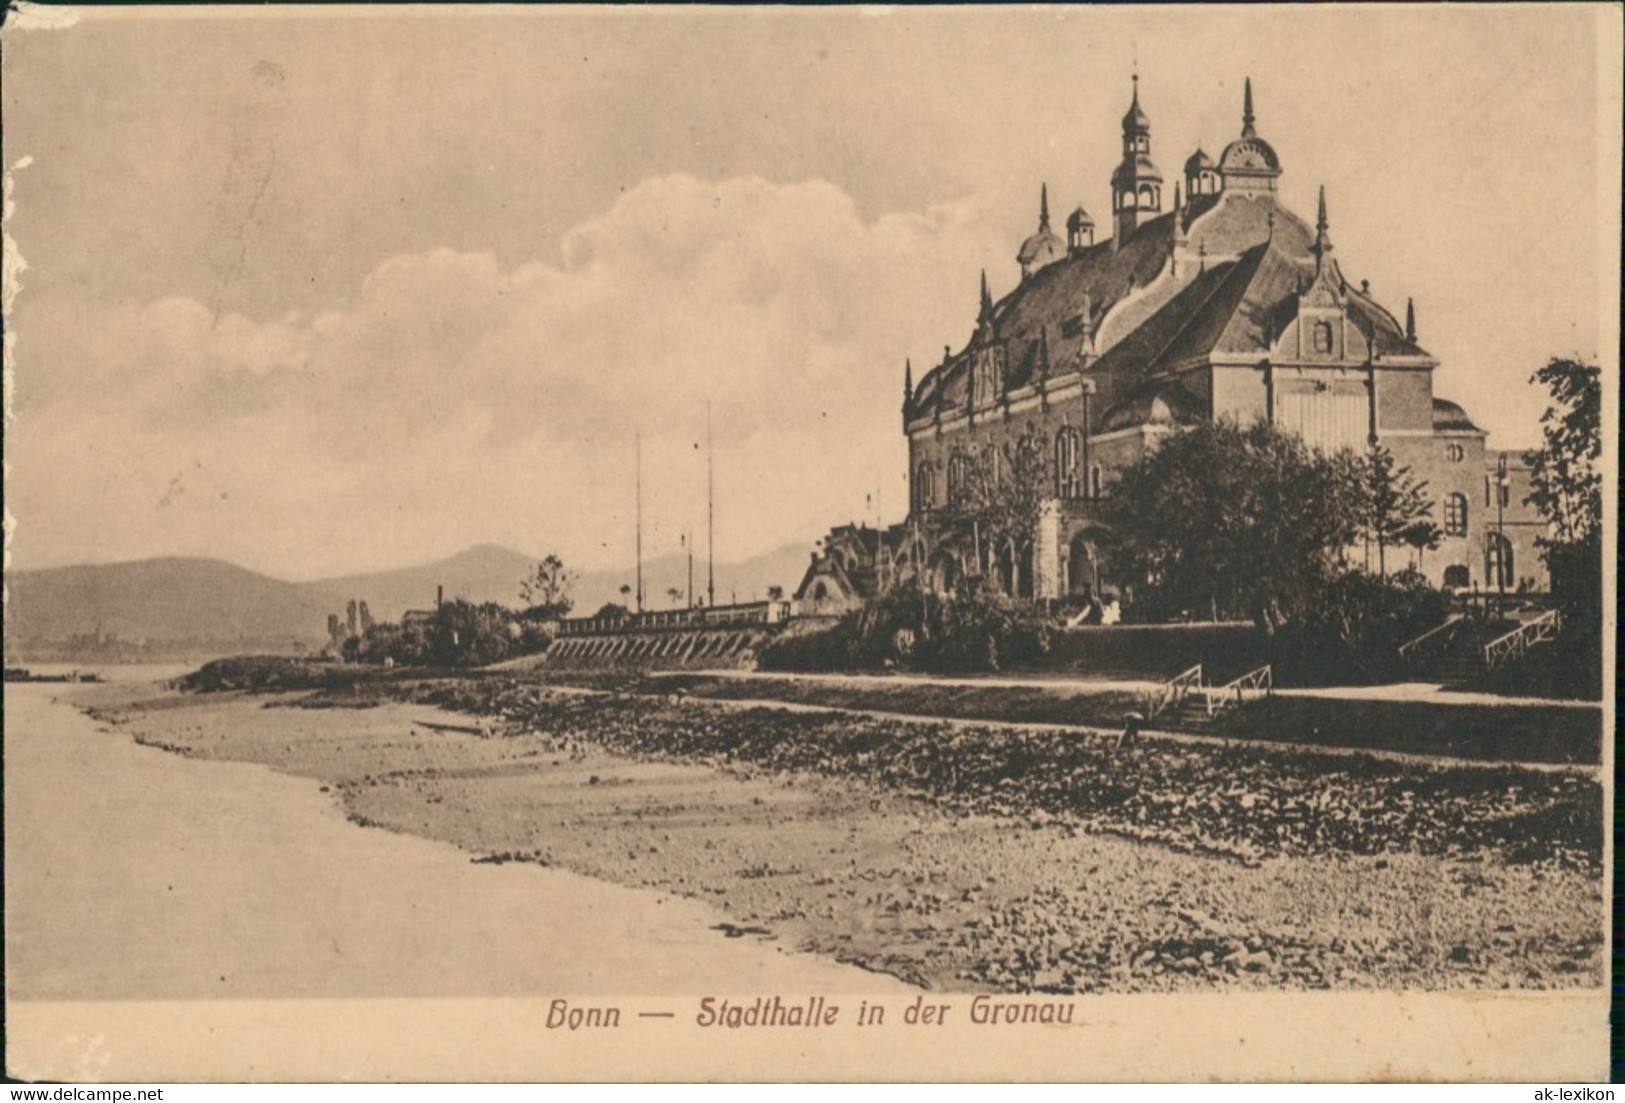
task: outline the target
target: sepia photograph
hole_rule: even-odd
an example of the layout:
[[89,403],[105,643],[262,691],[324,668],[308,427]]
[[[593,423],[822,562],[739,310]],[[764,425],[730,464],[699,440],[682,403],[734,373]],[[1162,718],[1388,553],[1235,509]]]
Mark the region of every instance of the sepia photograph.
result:
[[1621,9],[1615,5],[838,7],[575,6],[82,7],[10,1],[0,41],[4,187],[4,828],[6,1071],[14,1080],[80,1083],[631,1081],[1594,1082],[1609,1079],[1617,499]]

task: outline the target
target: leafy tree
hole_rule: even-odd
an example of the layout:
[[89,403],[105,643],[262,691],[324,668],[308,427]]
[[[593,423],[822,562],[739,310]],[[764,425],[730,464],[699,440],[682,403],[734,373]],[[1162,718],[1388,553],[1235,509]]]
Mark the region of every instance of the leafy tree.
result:
[[550,554],[539,562],[533,574],[522,580],[519,593],[527,608],[527,616],[531,619],[550,619],[566,616],[574,605],[568,592],[576,577],[567,569],[557,554]]
[[784,597],[784,587],[777,584],[768,586],[767,593],[767,598],[771,601],[781,601]]
[[511,611],[496,603],[474,604],[463,599],[443,603],[436,611],[428,636],[427,659],[432,665],[450,667],[482,666],[507,658],[521,634],[520,626],[514,622]]
[[1007,443],[989,442],[964,454],[958,491],[945,512],[946,519],[960,527],[960,540],[968,539],[977,552],[977,569],[985,574],[995,548],[1012,542],[1016,548],[1031,548],[1045,503],[1052,497],[1048,453],[1045,439],[1036,426],[1029,425],[1019,437]]
[[621,619],[629,617],[629,610],[627,606],[621,603],[609,602],[601,606],[594,615],[594,619],[602,619],[606,618]]
[[1388,547],[1408,545],[1418,550],[1437,548],[1443,533],[1430,519],[1432,510],[1427,481],[1415,479],[1409,466],[1397,466],[1391,450],[1378,444],[1359,461],[1361,500],[1367,534],[1378,547],[1378,578],[1387,578],[1385,553]]
[[1575,643],[1575,665],[1587,671],[1599,669],[1602,602],[1602,492],[1601,375],[1598,366],[1577,360],[1553,358],[1531,378],[1547,387],[1552,401],[1542,418],[1544,446],[1531,456],[1531,492],[1525,501],[1536,506],[1551,525],[1551,535],[1538,539],[1552,580],[1553,595],[1569,626],[1563,635]]
[[1601,378],[1598,366],[1575,360],[1554,358],[1530,377],[1547,388],[1553,401],[1542,417],[1544,447],[1532,455],[1531,492],[1525,502],[1536,506],[1553,526],[1553,542],[1570,544],[1582,542],[1600,530],[1602,508],[1601,435]]
[[1247,614],[1270,634],[1308,607],[1338,573],[1343,552],[1362,528],[1358,465],[1346,452],[1330,457],[1311,451],[1299,438],[1260,421],[1245,430],[1230,420],[1204,422],[1171,436],[1122,472],[1113,497],[1106,500],[1107,516],[1120,543],[1118,557],[1135,586],[1139,603],[1157,615],[1212,609],[1231,614]]
[[669,587],[665,592],[675,609],[683,600],[685,591],[677,587]]

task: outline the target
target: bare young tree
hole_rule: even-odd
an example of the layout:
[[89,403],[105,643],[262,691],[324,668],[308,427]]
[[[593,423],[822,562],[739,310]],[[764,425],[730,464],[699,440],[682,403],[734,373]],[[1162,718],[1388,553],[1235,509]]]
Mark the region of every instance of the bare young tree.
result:
[[574,606],[568,591],[576,576],[567,569],[557,554],[550,554],[539,562],[533,573],[521,582],[520,595],[527,608],[527,614],[533,618],[563,617]]

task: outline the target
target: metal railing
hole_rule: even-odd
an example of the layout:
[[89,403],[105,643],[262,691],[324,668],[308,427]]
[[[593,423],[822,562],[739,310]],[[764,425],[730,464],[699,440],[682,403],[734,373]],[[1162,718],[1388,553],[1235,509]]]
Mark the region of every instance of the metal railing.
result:
[[779,624],[791,619],[791,603],[786,600],[767,600],[733,605],[635,613],[619,616],[569,618],[559,621],[560,637],[630,634],[655,630],[673,630]]
[[1522,656],[1534,645],[1555,639],[1561,629],[1561,619],[1557,610],[1551,610],[1521,625],[1517,628],[1486,643],[1482,650],[1484,668],[1490,669]]
[[1463,614],[1453,613],[1441,624],[1403,644],[1398,649],[1398,655],[1401,661],[1408,665],[1414,665],[1422,660],[1424,656],[1435,655],[1446,649],[1455,638],[1465,618]]
[[1202,670],[1201,664],[1197,664],[1178,675],[1160,687],[1147,714],[1148,719],[1154,718],[1171,707],[1177,706],[1192,690],[1201,688]]
[[1209,718],[1233,704],[1238,707],[1246,701],[1248,692],[1259,698],[1267,698],[1273,696],[1273,681],[1272,666],[1267,665],[1242,675],[1213,692],[1205,694],[1207,711]]

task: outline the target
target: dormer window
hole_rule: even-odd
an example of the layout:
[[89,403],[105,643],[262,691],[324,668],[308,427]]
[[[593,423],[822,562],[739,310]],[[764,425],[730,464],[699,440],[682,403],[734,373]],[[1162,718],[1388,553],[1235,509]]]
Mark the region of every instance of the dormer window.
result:
[[1330,321],[1318,321],[1312,327],[1312,341],[1311,346],[1314,353],[1322,355],[1329,355],[1332,351],[1333,344],[1332,327]]

